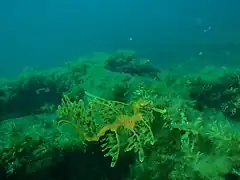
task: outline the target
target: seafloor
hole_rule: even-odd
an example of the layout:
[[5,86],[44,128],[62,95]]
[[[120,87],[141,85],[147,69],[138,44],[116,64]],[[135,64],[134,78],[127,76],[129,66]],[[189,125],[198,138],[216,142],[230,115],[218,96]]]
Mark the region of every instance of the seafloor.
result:
[[179,73],[171,69],[165,70],[153,65],[149,59],[139,59],[133,51],[119,51],[112,54],[99,53],[89,56],[83,57],[59,67],[43,71],[28,69],[14,79],[1,79],[0,84],[0,176],[0,180],[33,180],[154,180],[217,180],[233,178],[239,178],[240,164],[240,71],[224,68],[207,67],[194,73]]

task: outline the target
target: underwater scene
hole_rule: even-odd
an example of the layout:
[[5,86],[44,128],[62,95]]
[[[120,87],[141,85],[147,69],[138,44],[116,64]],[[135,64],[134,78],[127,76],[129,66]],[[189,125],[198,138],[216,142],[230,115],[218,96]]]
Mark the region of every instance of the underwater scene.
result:
[[227,179],[239,179],[240,155],[240,71],[228,68],[221,68],[207,67],[195,73],[183,74],[169,70],[164,70],[155,65],[148,59],[140,59],[134,51],[120,50],[110,54],[104,53],[98,53],[80,58],[55,68],[39,71],[32,69],[27,69],[15,79],[1,79],[0,84],[0,106],[1,132],[0,165],[2,179],[31,179],[60,180],[64,179],[123,180],[188,179],[198,180]]
[[239,12],[240,2],[202,0],[198,1],[186,0],[180,1],[172,0],[164,1],[128,0],[116,1],[78,0],[24,1],[14,0],[1,3],[0,10],[0,180],[240,180],[240,35]]

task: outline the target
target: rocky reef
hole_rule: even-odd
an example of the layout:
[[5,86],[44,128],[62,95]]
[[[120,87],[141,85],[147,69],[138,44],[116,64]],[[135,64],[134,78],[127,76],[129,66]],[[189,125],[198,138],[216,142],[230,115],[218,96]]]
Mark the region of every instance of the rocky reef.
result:
[[0,79],[0,176],[2,180],[24,179],[49,180],[79,179],[94,180],[154,180],[163,179],[184,180],[188,179],[197,180],[211,180],[225,179],[231,177],[239,178],[240,164],[240,72],[232,69],[208,67],[196,73],[179,73],[162,69],[152,64],[151,60],[139,58],[135,52],[129,51],[119,51],[111,54],[99,53],[79,58],[63,65],[52,69],[39,71],[32,69],[27,69],[15,79]]

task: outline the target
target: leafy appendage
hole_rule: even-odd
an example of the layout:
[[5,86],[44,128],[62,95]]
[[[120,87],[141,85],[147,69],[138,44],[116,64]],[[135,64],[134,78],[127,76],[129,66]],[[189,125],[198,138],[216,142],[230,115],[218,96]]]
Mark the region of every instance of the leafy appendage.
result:
[[106,154],[104,155],[105,157],[109,156],[112,157],[111,166],[112,167],[114,167],[116,164],[118,160],[120,151],[120,145],[119,138],[117,132],[113,131],[108,133],[100,140],[102,151],[102,152]]
[[132,151],[132,150],[136,153],[138,154],[139,161],[142,162],[144,161],[144,155],[143,146],[140,139],[139,135],[133,130],[129,129],[130,132],[131,130],[131,135],[128,139],[127,141],[127,145],[125,149],[124,150],[125,152]]
[[134,129],[128,129],[131,135],[128,139],[127,143],[127,147],[125,148],[125,152],[133,150],[134,152],[138,154],[138,158],[140,162],[143,162],[144,160],[144,153],[143,149],[145,145],[149,144],[153,145],[155,141],[153,134],[150,127],[144,121],[140,121],[135,124]]
[[142,121],[138,123],[137,123],[135,127],[135,129],[139,134],[140,139],[143,145],[145,145],[149,144],[154,145],[155,141],[155,139],[152,131],[149,125],[143,121]]
[[78,116],[81,116],[85,114],[83,111],[85,110],[84,107],[83,101],[81,100],[72,102],[68,97],[69,96],[65,96],[62,98],[61,105],[59,105],[57,111],[59,118],[64,119],[66,119],[70,121],[74,121],[73,123],[77,123],[78,122],[74,122],[78,120],[79,120],[80,117]]
[[60,120],[57,123],[56,121],[56,125],[59,125],[64,123],[67,124],[71,125],[72,127],[76,129],[76,130],[80,135],[83,139],[85,133],[89,134],[93,134],[97,131],[95,123],[93,120],[94,108],[92,104],[90,104],[86,109],[84,101],[81,99],[78,101],[73,101],[73,102],[66,96],[65,95],[62,99],[62,101],[61,105],[58,106],[57,113]]

